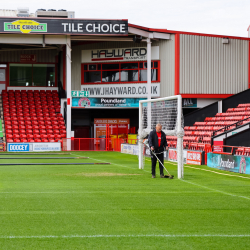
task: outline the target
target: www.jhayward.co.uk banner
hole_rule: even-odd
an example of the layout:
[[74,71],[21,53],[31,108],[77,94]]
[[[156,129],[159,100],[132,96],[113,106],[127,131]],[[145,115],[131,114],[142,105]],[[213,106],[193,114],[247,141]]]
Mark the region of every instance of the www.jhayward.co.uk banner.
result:
[[239,173],[250,174],[250,157],[240,156],[226,155],[222,154],[208,153],[207,156],[207,165],[210,167],[233,172]]

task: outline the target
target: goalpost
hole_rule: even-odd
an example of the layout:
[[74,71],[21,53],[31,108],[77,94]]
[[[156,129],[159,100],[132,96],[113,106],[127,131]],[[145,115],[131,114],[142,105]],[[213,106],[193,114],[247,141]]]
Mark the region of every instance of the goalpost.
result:
[[143,158],[143,150],[144,146],[143,141],[146,136],[157,126],[155,125],[159,123],[162,125],[162,129],[166,135],[177,136],[177,152],[178,174],[178,178],[184,178],[183,163],[183,140],[184,132],[183,128],[182,109],[182,99],[181,95],[172,96],[163,98],[153,99],[139,101],[139,132],[138,130],[139,138],[139,169],[144,169]]

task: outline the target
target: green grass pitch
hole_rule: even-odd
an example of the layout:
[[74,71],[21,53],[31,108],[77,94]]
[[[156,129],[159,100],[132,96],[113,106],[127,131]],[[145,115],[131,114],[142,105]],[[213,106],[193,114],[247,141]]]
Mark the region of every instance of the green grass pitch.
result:
[[159,168],[155,179],[151,179],[149,158],[146,162],[145,170],[138,170],[138,157],[115,152],[71,152],[71,156],[87,156],[91,159],[75,159],[53,160],[49,159],[39,160],[16,159],[6,160],[1,159],[0,163],[11,162],[110,162],[110,165],[69,165],[63,166],[57,165],[35,166],[0,166],[0,250],[23,249],[124,249],[202,249],[250,249],[250,176],[231,173],[212,169],[205,166],[197,166],[185,165],[184,172],[184,180],[177,180],[177,165],[168,161],[165,165],[171,174],[176,175],[173,180],[159,178]]

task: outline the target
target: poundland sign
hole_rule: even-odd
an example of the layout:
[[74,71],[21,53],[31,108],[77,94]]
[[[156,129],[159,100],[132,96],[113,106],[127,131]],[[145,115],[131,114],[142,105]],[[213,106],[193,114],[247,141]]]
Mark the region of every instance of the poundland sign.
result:
[[65,34],[84,35],[88,34],[123,35],[128,35],[128,20],[93,20],[71,19],[49,19],[39,18],[29,19],[21,18],[23,19],[13,18],[0,18],[0,33],[21,33],[25,34],[30,33],[40,33],[55,34]]

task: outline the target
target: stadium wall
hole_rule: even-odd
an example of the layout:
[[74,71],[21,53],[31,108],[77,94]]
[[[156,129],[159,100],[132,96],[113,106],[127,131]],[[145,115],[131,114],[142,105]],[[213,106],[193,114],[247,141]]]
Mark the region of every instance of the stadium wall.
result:
[[181,94],[235,94],[248,88],[248,59],[249,41],[241,39],[229,39],[229,44],[223,44],[222,39],[224,38],[218,37],[195,35],[180,34],[180,71],[179,75],[180,79],[179,84],[179,90]]
[[56,59],[57,51],[56,49],[50,49],[36,50],[38,49],[31,50],[27,50],[19,49],[15,50],[11,49],[12,51],[1,51],[0,62],[3,63],[9,62],[10,63],[20,63],[20,55],[23,54],[31,54],[36,56],[36,62],[39,63],[44,63],[42,62],[49,63],[56,63]]
[[159,43],[159,50],[161,66],[161,70],[160,74],[161,80],[161,97],[171,96],[175,94],[175,35],[171,34],[171,38],[168,40],[160,40]]
[[[72,90],[81,90],[81,60],[82,50],[101,49],[123,48],[138,47],[147,47],[147,43],[143,42],[139,43],[129,42],[119,42],[115,41],[113,42],[94,42],[82,45],[74,46],[72,48],[72,62],[71,66],[72,74],[71,80],[72,84]],[[152,42],[152,46],[160,46],[159,42]],[[133,83],[136,84],[136,82]],[[111,61],[114,62],[116,61]]]

